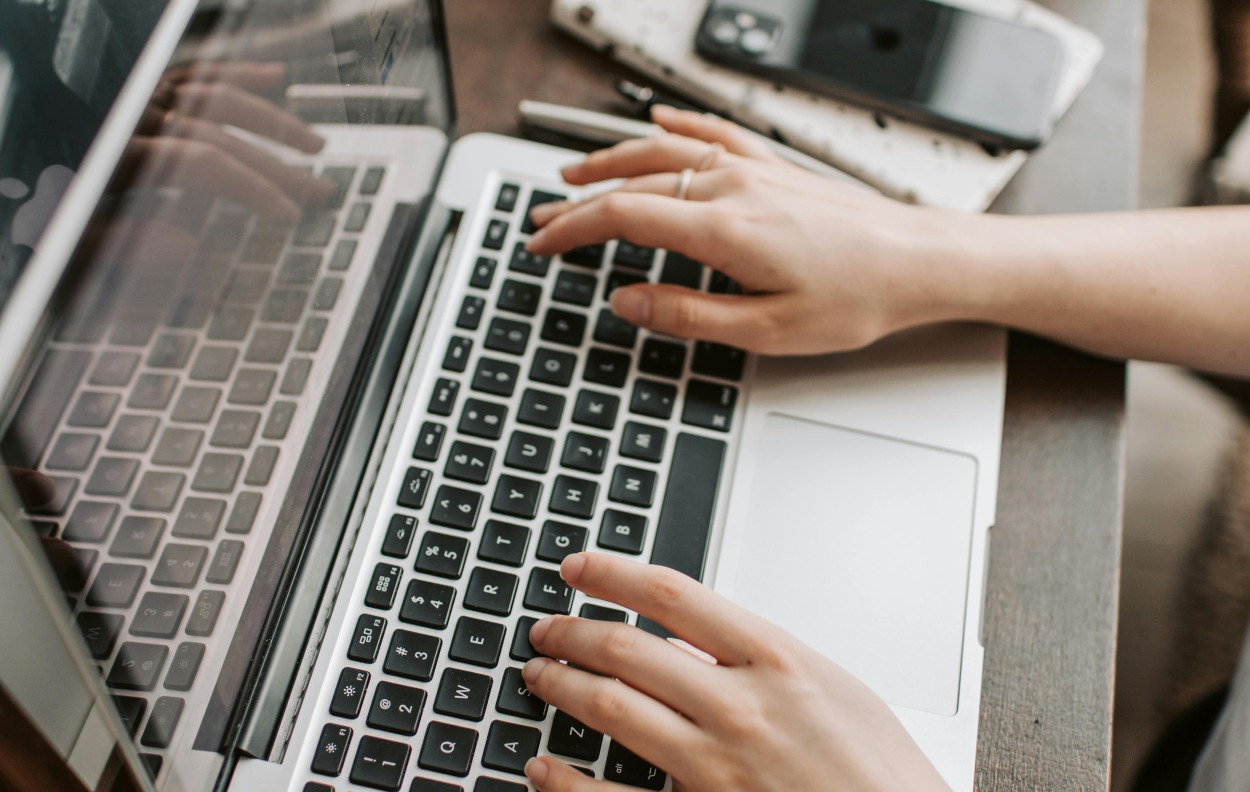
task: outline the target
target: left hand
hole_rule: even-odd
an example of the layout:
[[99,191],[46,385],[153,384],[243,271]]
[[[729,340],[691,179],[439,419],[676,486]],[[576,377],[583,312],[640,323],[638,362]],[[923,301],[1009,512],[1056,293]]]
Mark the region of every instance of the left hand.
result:
[[[638,564],[602,554],[580,553],[566,558],[560,570],[566,582],[589,595],[620,604],[658,622],[692,646],[715,658],[715,664],[633,626],[559,616],[546,618],[532,627],[531,642],[545,657],[531,660],[522,671],[532,693],[592,728],[605,733],[671,775],[676,785],[688,792],[834,792],[934,792],[948,788],[883,701],[845,671],[783,631],[672,569]],[[557,758],[532,759],[525,772],[541,792],[606,792],[630,788],[586,777]],[[574,669],[573,664],[605,675]],[[547,657],[570,661],[567,666]]]

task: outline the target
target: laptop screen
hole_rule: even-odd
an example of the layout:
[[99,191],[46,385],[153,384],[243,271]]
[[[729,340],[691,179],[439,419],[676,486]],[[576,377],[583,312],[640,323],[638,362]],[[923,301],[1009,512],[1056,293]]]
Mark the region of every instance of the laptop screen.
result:
[[[38,315],[28,337],[5,335],[5,346],[26,348],[26,362],[11,380],[0,369],[0,392],[14,395],[0,410],[0,465],[25,507],[15,521],[39,535],[70,607],[66,620],[85,640],[67,650],[85,653],[117,700],[147,714],[175,698],[185,705],[177,731],[140,749],[159,786],[180,771],[164,760],[191,749],[225,754],[257,667],[257,648],[290,612],[283,600],[314,529],[344,530],[323,514],[329,484],[360,479],[365,459],[341,455],[349,436],[364,434],[357,419],[365,383],[378,390],[376,362],[393,337],[407,338],[422,290],[415,250],[450,139],[453,115],[439,4],[426,0],[0,0],[0,311]],[[135,107],[122,145],[98,181],[89,176],[122,108]],[[56,284],[45,303],[16,299],[33,272]],[[83,194],[98,195],[79,219],[68,215]],[[128,726],[146,731],[146,714]]]

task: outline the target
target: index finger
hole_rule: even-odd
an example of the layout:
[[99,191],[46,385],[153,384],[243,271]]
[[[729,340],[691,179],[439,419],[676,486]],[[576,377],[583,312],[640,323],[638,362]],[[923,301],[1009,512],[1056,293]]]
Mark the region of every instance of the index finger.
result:
[[204,119],[232,125],[310,153],[316,153],[324,147],[325,141],[311,130],[302,120],[262,98],[225,82],[187,82],[176,89],[178,111]]
[[721,665],[738,666],[757,664],[774,655],[784,636],[775,626],[726,599],[689,577],[669,568],[642,564],[599,553],[577,553],[567,557],[561,566],[561,575],[567,583],[588,595],[620,604],[665,627],[675,635],[715,658]]

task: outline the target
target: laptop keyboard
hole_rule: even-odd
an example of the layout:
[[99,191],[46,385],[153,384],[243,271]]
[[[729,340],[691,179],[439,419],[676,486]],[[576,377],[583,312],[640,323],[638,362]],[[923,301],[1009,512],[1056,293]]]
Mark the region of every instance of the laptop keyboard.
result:
[[[40,533],[63,540],[72,548],[75,569],[61,571],[79,627],[154,778],[178,732],[187,700],[207,698],[225,654],[207,652],[213,638],[229,638],[235,625],[220,623],[228,600],[246,596],[247,580],[237,580],[241,564],[265,549],[269,532],[256,524],[264,501],[281,502],[287,486],[278,464],[299,454],[307,432],[291,432],[298,413],[313,411],[320,397],[309,388],[314,373],[331,368],[337,350],[323,347],[332,321],[350,322],[350,311],[335,311],[345,291],[368,276],[368,265],[356,262],[361,237],[386,174],[384,167],[324,166],[318,174],[339,186],[331,202],[307,213],[294,227],[270,224],[223,202],[208,209],[196,251],[215,257],[213,265],[190,269],[188,282],[143,291],[156,297],[152,305],[130,304],[61,329],[43,361],[35,389],[45,400],[22,408],[18,420],[45,448],[40,466],[56,483],[57,499],[30,516]],[[205,667],[206,654],[215,658],[215,667]]]
[[645,789],[663,789],[666,775],[622,746],[540,701],[525,688],[520,667],[535,655],[528,629],[547,613],[631,623],[665,636],[662,628],[612,605],[588,600],[561,581],[557,566],[569,554],[591,548],[658,563],[701,576],[738,405],[745,353],[718,344],[692,343],[639,331],[611,314],[606,299],[615,287],[649,280],[730,293],[737,285],[682,256],[619,242],[579,249],[552,260],[527,253],[528,208],[563,196],[510,182],[501,187],[472,265],[447,290],[455,301],[446,340],[435,350],[438,369],[421,387],[413,446],[390,475],[395,499],[381,518],[339,649],[332,659],[319,722],[315,726],[306,792],[357,787],[418,792],[528,789],[522,774],[526,760],[540,753],[554,754],[596,777]]

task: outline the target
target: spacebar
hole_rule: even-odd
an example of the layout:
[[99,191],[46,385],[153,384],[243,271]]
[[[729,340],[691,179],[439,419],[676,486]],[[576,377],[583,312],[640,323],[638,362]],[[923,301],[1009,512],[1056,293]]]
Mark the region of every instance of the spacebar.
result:
[[[727,444],[722,441],[684,433],[678,435],[652,550],[651,563],[672,568],[698,580],[702,580]],[[661,626],[640,616],[638,626],[652,633],[666,637],[670,634]]]

